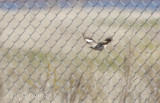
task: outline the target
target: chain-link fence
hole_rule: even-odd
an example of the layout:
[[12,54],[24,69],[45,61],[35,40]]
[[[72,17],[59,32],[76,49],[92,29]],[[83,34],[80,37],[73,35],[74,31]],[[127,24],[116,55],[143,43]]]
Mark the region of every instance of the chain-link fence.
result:
[[[160,0],[1,0],[0,3],[0,70],[0,93],[1,103],[93,103],[160,103]],[[82,34],[91,37],[97,41],[101,41],[110,36],[113,36],[113,40],[104,50],[100,51],[92,50],[83,38]]]

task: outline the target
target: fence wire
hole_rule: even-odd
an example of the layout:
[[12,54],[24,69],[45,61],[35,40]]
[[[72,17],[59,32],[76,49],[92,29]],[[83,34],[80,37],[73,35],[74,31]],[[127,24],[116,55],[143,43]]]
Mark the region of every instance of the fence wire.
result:
[[[1,103],[160,103],[160,11],[160,0],[1,0],[0,3],[0,70],[0,93]],[[83,38],[83,34],[97,41],[102,41],[106,38],[112,36],[113,40],[104,50],[100,51],[92,50]]]

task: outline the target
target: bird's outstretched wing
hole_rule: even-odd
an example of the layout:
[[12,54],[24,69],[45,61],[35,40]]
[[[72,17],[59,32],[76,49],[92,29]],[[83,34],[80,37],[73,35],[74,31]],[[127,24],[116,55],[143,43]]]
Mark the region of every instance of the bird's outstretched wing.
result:
[[84,36],[84,33],[83,36],[83,38],[87,43],[93,45],[98,43],[93,39],[90,37],[88,37]]
[[113,40],[112,37],[109,37],[105,39],[105,42],[99,42],[98,44],[102,45],[106,45],[112,41]]
[[107,41],[109,43],[113,40],[112,37],[109,37],[104,40]]

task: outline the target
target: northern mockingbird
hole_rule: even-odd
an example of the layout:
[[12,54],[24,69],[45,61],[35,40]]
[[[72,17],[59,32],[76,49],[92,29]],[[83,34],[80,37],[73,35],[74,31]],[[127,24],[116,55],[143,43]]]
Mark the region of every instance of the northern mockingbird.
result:
[[112,37],[109,37],[104,40],[106,41],[101,42],[97,42],[93,39],[89,37],[86,37],[83,35],[84,40],[89,44],[92,45],[90,47],[91,49],[101,51],[105,48],[106,48],[106,47],[108,44],[109,43],[112,41]]

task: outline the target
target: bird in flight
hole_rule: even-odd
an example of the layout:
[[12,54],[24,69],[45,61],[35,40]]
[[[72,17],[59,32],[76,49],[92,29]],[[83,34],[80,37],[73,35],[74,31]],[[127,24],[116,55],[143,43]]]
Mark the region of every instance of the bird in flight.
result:
[[90,37],[85,37],[83,34],[83,38],[88,44],[92,45],[90,47],[91,49],[101,51],[105,48],[106,48],[109,43],[113,40],[112,37],[108,37],[104,40],[106,41],[101,42],[97,42],[93,39]]

